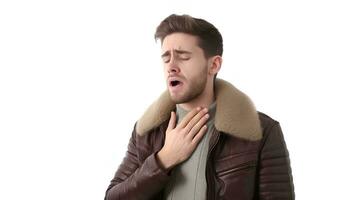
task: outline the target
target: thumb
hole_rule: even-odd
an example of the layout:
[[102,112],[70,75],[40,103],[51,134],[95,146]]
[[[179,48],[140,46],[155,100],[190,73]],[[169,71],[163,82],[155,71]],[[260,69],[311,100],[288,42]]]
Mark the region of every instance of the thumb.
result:
[[176,124],[175,125],[176,121],[176,116],[175,112],[172,111],[171,113],[170,120],[168,126],[167,131],[170,131],[174,129]]

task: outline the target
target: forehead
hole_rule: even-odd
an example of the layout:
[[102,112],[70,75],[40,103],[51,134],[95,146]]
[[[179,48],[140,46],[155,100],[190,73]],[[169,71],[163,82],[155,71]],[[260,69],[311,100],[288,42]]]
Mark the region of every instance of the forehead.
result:
[[172,33],[164,38],[164,39],[161,46],[162,52],[174,50],[179,50],[196,51],[200,49],[198,45],[198,38],[195,36],[189,34],[183,33]]

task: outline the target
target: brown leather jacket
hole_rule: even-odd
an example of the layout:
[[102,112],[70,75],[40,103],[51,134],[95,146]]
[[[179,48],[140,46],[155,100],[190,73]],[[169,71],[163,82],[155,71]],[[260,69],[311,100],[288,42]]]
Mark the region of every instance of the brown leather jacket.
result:
[[[207,191],[207,200],[223,199],[228,200],[236,199],[240,200],[265,199],[294,199],[294,189],[288,152],[279,123],[263,113],[257,112],[248,97],[226,81],[217,79],[215,87],[216,104],[215,126],[209,142],[209,148],[206,169]],[[175,105],[170,99],[166,90],[157,101],[152,104],[140,120],[135,124],[126,155],[118,169],[106,192],[105,200],[132,199],[138,200],[145,199],[163,199],[163,191],[170,178],[170,172],[163,171],[156,158],[156,154],[164,145],[166,129],[168,125],[170,111],[175,110]]]

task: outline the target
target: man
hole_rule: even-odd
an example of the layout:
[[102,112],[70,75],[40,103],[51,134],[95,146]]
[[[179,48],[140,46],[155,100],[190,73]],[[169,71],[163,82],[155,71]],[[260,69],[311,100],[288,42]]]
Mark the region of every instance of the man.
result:
[[227,200],[236,199],[244,200],[249,199],[294,199],[294,191],[288,153],[279,123],[268,116],[255,110],[254,106],[248,97],[226,81],[215,78],[222,65],[223,44],[221,35],[217,29],[207,21],[191,17],[187,15],[170,15],[157,28],[155,38],[161,40],[162,57],[166,82],[168,89],[154,102],[137,122],[134,127],[126,155],[118,169],[107,190],[105,199],[111,200],[118,199],[162,199],[187,200],[191,199],[204,200],[223,199]]

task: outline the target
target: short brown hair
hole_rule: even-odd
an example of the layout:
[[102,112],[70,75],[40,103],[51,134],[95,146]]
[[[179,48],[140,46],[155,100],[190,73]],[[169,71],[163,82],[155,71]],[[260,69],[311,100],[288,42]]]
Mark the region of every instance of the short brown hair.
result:
[[205,57],[208,58],[212,56],[218,55],[222,56],[223,52],[223,40],[221,35],[217,28],[210,23],[202,19],[192,17],[188,15],[180,15],[172,14],[163,20],[157,28],[155,34],[155,40],[161,39],[161,43],[167,35],[171,35],[170,34],[178,32],[185,33],[198,37],[198,45],[204,52]]

